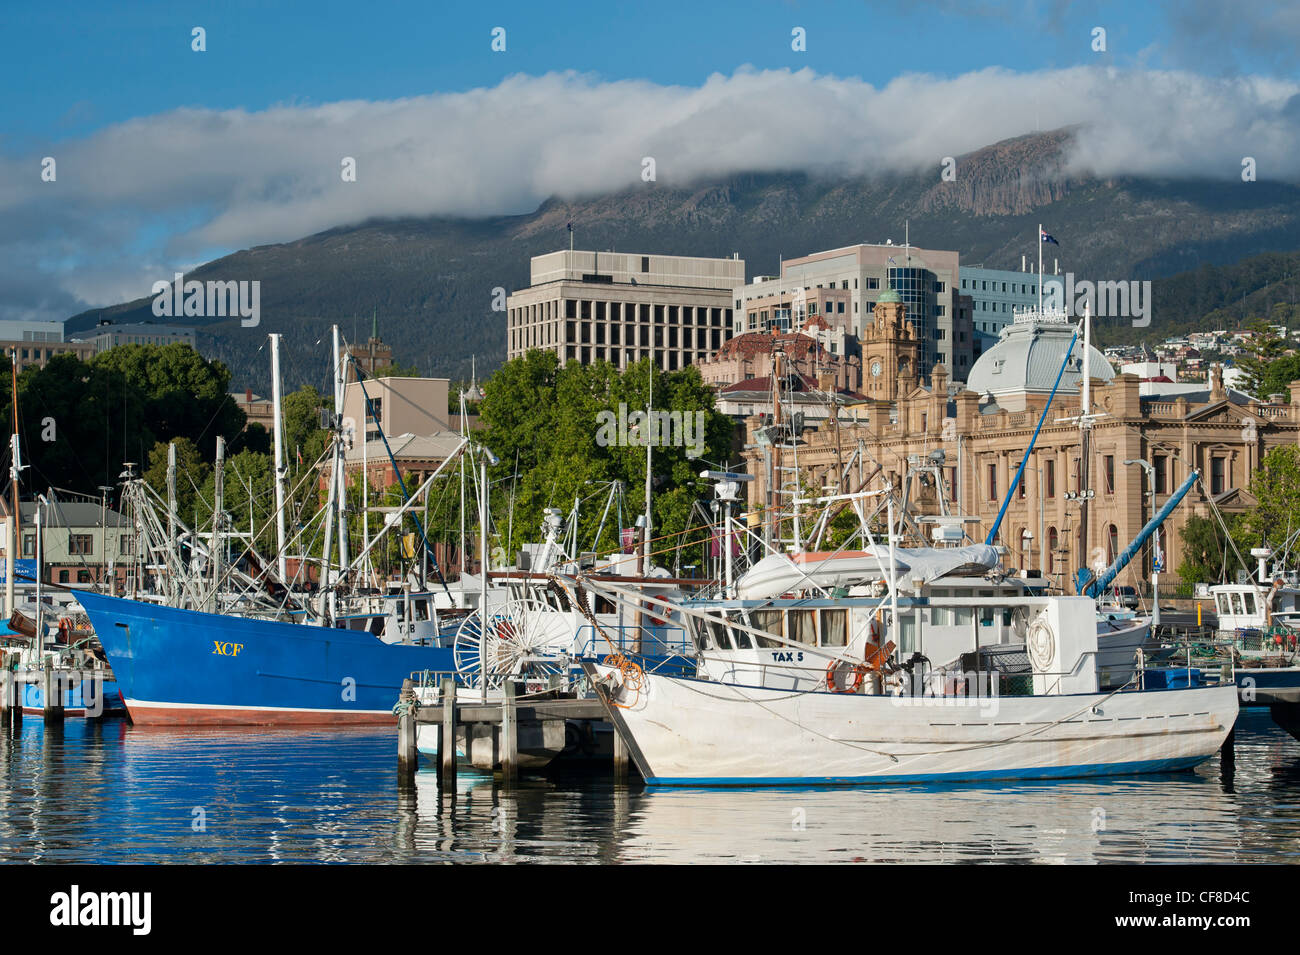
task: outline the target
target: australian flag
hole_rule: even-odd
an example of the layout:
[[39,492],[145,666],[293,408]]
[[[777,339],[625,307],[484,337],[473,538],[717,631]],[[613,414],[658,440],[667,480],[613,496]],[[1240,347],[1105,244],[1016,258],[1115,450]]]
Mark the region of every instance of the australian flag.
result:
[[1042,243],[1047,244],[1059,245],[1059,242],[1052,236],[1040,227],[1040,239]]

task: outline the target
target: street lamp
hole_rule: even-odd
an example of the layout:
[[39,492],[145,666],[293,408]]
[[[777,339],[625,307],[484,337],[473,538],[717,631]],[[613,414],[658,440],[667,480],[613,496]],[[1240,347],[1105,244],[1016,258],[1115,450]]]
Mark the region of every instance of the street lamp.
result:
[[[1153,627],[1160,625],[1160,610],[1158,600],[1158,580],[1160,571],[1163,566],[1163,554],[1160,543],[1160,531],[1158,525],[1153,532],[1153,569],[1152,573],[1153,605],[1152,623]],[[1142,459],[1127,459],[1122,462],[1126,465],[1137,465],[1146,473],[1149,489],[1145,494],[1151,501],[1151,508],[1154,513],[1154,502],[1155,486],[1154,465]]]

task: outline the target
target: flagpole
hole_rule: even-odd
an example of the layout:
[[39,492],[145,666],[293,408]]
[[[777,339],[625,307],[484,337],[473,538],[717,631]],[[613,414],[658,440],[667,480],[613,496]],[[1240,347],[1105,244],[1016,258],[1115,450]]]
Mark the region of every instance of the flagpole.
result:
[[1042,287],[1043,265],[1043,256],[1042,251],[1043,241],[1042,237],[1043,233],[1043,228],[1040,222],[1039,226],[1038,247],[1038,310],[1041,316],[1043,305],[1043,292]]

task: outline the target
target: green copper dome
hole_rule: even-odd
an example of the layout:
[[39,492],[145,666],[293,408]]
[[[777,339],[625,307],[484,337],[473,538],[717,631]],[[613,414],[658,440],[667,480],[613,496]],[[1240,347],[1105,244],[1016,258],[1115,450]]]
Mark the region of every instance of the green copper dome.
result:
[[892,288],[889,288],[878,297],[877,303],[901,303],[902,301],[900,294]]

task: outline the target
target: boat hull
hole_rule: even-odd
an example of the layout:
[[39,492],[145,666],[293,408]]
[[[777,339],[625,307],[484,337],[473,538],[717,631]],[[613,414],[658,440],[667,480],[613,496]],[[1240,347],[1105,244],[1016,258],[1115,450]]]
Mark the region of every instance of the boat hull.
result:
[[396,722],[392,710],[404,680],[416,671],[455,669],[451,649],[386,643],[368,632],[203,613],[88,593],[80,598],[112,666],[133,724],[142,725],[322,725]]
[[[610,712],[648,784],[676,786],[845,784],[1047,778],[1156,772],[1190,768],[1215,754],[1235,722],[1238,710],[1236,687],[1032,697],[998,697],[976,700],[785,692],[647,674],[638,692],[623,690]],[[610,668],[592,664],[594,676],[608,677]]]

